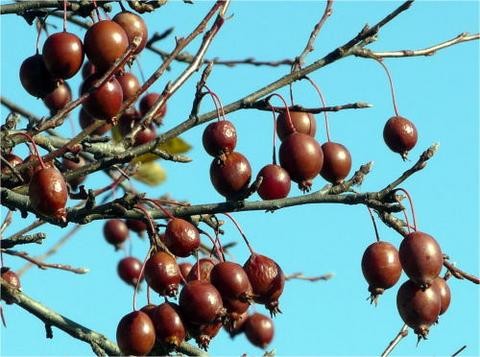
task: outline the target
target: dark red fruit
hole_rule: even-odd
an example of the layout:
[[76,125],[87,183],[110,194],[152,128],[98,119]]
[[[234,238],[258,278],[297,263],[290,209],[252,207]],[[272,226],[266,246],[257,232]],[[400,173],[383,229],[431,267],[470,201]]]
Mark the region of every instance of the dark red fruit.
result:
[[247,275],[242,266],[234,262],[224,261],[225,262],[220,262],[213,267],[210,276],[211,283],[215,286],[222,296],[222,299],[238,299],[246,302],[251,296],[253,290]]
[[149,286],[154,290],[161,295],[174,297],[177,293],[179,284],[181,280],[181,273],[174,257],[167,253],[163,252],[157,252],[150,257],[146,262],[144,275]]
[[116,14],[112,20],[119,24],[124,30],[128,38],[129,44],[132,44],[135,37],[137,36],[141,37],[141,41],[134,53],[138,54],[145,48],[148,38],[148,30],[146,25],[143,19],[138,15],[131,12],[126,11]]
[[273,260],[265,256],[257,254],[252,254],[246,262],[243,267],[250,281],[253,291],[254,301],[261,304],[265,304],[266,308],[274,315],[275,313],[280,312],[278,305],[278,299],[282,294],[285,282],[285,276],[279,265]]
[[22,85],[29,94],[33,96],[42,98],[49,93],[50,93],[57,87],[57,82],[46,68],[42,55],[36,54],[24,60],[20,68],[19,76]]
[[244,332],[244,326],[246,321],[248,317],[248,312],[243,312],[245,313],[240,314],[238,318],[235,322],[234,324],[230,324],[224,325],[225,330],[229,333],[230,337],[233,338],[237,335],[243,332]]
[[217,335],[220,330],[222,326],[222,321],[218,321],[212,323],[200,325],[190,325],[188,329],[189,334],[194,338],[199,347],[207,351],[210,343],[213,338]]
[[185,340],[186,332],[180,313],[180,309],[178,305],[174,303],[166,302],[161,304],[152,311],[152,319],[155,329],[157,340],[159,343],[168,348],[177,347]]
[[441,309],[439,315],[442,315],[448,308],[450,304],[451,298],[451,294],[450,289],[446,281],[441,277],[437,277],[437,278],[433,280],[431,284],[431,288],[436,290],[439,295],[441,299]]
[[129,229],[139,234],[143,233],[146,229],[147,228],[147,224],[143,221],[141,220],[131,219],[127,219],[125,223]]
[[63,82],[56,87],[53,91],[48,94],[43,98],[43,102],[52,113],[56,113],[58,111],[62,109],[71,101],[72,97],[71,90],[67,82]]
[[187,277],[189,274],[192,268],[192,264],[187,262],[183,262],[179,264],[178,263],[181,274],[182,278],[183,276],[182,282],[182,284],[184,279],[186,282]]
[[127,72],[126,72],[116,76],[116,78],[122,88],[123,96],[123,101],[125,101],[133,97],[140,88],[140,84],[136,76],[131,73]]
[[55,167],[44,167],[46,168],[41,168],[34,173],[29,185],[29,196],[32,207],[40,213],[46,216],[64,220],[66,219],[66,210],[65,208],[68,197],[68,190],[63,176]]
[[251,167],[249,162],[245,156],[237,152],[231,152],[223,158],[215,158],[212,162],[210,168],[210,178],[215,190],[228,199],[231,199],[242,194],[247,190],[251,177]]
[[124,355],[144,356],[148,354],[152,349],[155,343],[156,336],[153,324],[150,318],[146,313],[139,311],[134,311],[124,316],[120,321],[117,327],[116,336],[117,342],[120,349]]
[[[160,94],[156,93],[149,93],[145,95],[144,95],[140,101],[139,107],[141,115],[144,116],[153,106],[160,96]],[[166,104],[164,104],[164,105],[160,107],[156,113],[153,118],[153,121],[158,125],[162,124],[162,120],[166,113]]]
[[[62,162],[65,169],[69,171],[78,169],[79,168],[85,165],[85,161],[82,156],[78,156],[78,160],[77,162],[75,161],[63,158]],[[83,176],[79,176],[68,181],[70,185],[74,188],[78,187],[85,179],[87,177]]]
[[[297,132],[308,135],[314,138],[316,131],[316,119],[312,113],[290,111],[291,120],[294,127]],[[288,122],[288,117],[285,111],[279,114],[277,118],[276,127],[277,133],[282,142],[288,135],[292,134],[290,126]]]
[[152,321],[152,323],[154,322],[153,319],[153,315],[154,311],[157,307],[156,305],[152,304],[148,304],[141,308],[141,311],[145,313],[149,316]]
[[214,122],[208,125],[205,129],[203,133],[202,140],[203,145],[207,153],[214,157],[218,156],[222,154],[227,154],[231,152],[235,149],[237,141],[237,135],[236,130],[234,126],[230,121],[226,120],[219,120],[221,121]]
[[262,314],[258,313],[254,313],[248,317],[243,327],[245,334],[250,342],[254,345],[261,348],[265,349],[268,345],[273,340],[274,334],[274,328],[273,321],[268,317]]
[[106,221],[103,228],[103,233],[105,238],[107,242],[115,246],[117,250],[121,244],[128,239],[128,228],[123,220],[117,219],[111,219]]
[[270,164],[263,167],[258,174],[257,177],[263,176],[262,181],[257,191],[259,195],[262,199],[267,200],[279,199],[287,197],[291,187],[291,181],[290,176],[287,171],[280,166],[274,164]]
[[88,61],[86,61],[82,68],[82,79],[84,80],[90,76],[95,73],[95,66]]
[[416,334],[421,338],[426,338],[429,332],[429,328],[437,319],[441,310],[441,298],[437,291],[431,287],[423,290],[410,280],[407,280],[399,289],[397,295],[397,308],[401,317],[406,324],[413,329]]
[[[2,267],[0,271],[1,273],[1,278],[6,282],[12,286],[17,289],[20,289],[21,287],[20,281],[18,275],[7,267]],[[1,297],[6,303],[7,304],[12,304],[14,303],[14,299],[10,298],[7,294],[3,292],[3,287]]]
[[[28,165],[26,169],[22,170],[21,174],[25,182],[30,182],[34,174],[42,168],[39,161],[37,156],[35,155],[29,155],[25,158],[24,163]],[[44,163],[46,167],[54,167],[54,165],[50,162],[46,162]]]
[[141,130],[135,135],[134,142],[134,146],[137,146],[145,144],[155,139],[156,137],[156,131],[155,127],[152,123],[150,126]]
[[91,63],[95,66],[97,71],[104,72],[110,68],[116,60],[122,56],[126,51],[129,44],[127,35],[122,27],[114,21],[106,20],[102,20],[91,26],[87,31],[84,38],[84,49],[87,56]]
[[[211,272],[213,268],[217,262],[214,260],[210,258],[201,258],[198,263],[196,263],[193,265],[186,279],[188,281],[187,282],[195,280],[204,280],[208,282],[210,282],[210,278]],[[199,264],[200,276],[199,278],[198,273],[197,264]]]
[[[23,160],[18,156],[10,153],[3,156],[4,159],[13,167],[14,167],[23,163]],[[1,173],[4,174],[8,174],[11,172],[10,168],[6,165],[1,165]]]
[[119,120],[119,124],[118,127],[122,136],[125,136],[130,133],[134,126],[139,122],[141,118],[140,114],[135,108],[131,107],[130,107],[123,113]]
[[[96,119],[103,120],[108,120],[115,116],[120,109],[123,101],[123,94],[121,86],[116,79],[113,77],[100,87],[89,94],[83,105],[86,112]],[[81,88],[81,92],[82,94],[86,93],[101,76],[100,74],[94,74],[86,79]]]
[[416,145],[418,137],[417,130],[414,124],[409,120],[403,117],[399,116],[394,116],[389,119],[385,124],[383,134],[384,140],[388,147],[393,151],[397,153],[401,154],[402,158],[406,159],[409,151]]
[[179,304],[184,317],[190,323],[200,325],[215,322],[225,314],[221,296],[217,289],[213,285],[206,281],[202,280],[194,280],[188,282],[183,288],[180,294],[179,300]]
[[173,254],[180,257],[187,257],[194,253],[200,247],[200,238],[198,230],[194,225],[183,219],[177,218],[169,219],[165,232],[164,243]]
[[68,79],[74,76],[80,69],[82,65],[84,57],[83,46],[81,40],[74,34],[66,32],[59,32],[49,36],[44,43],[42,52],[44,61],[47,68],[54,78]]
[[414,231],[416,232],[409,233],[402,241],[399,248],[399,254],[402,267],[409,278],[422,288],[428,287],[436,277],[438,277],[443,265],[443,255],[440,246],[434,238],[424,232]]
[[348,150],[345,146],[339,143],[331,142],[326,142],[321,146],[323,154],[324,159],[322,168],[320,174],[324,179],[330,182],[335,184],[340,183],[347,177],[350,171],[352,163],[350,152]]
[[289,174],[291,179],[299,184],[299,187],[304,191],[308,191],[311,185],[311,180],[318,175],[323,165],[323,153],[320,144],[312,137],[306,134],[296,132],[285,138],[280,147],[279,152],[280,164]]
[[120,260],[117,267],[117,271],[121,279],[126,283],[133,286],[136,286],[139,280],[142,281],[144,277],[140,275],[142,266],[142,262],[136,258],[130,256],[124,258]]
[[368,289],[371,294],[371,302],[376,302],[377,296],[383,293],[385,289],[389,288],[396,284],[400,277],[402,270],[400,262],[399,254],[395,246],[387,242],[380,241],[372,244],[366,249],[363,255],[361,264],[363,274],[369,285]]
[[[80,127],[83,129],[87,128],[89,125],[93,124],[96,120],[82,108],[80,111],[79,120]],[[98,128],[94,131],[93,130],[92,135],[96,135],[100,136],[103,135],[111,129],[112,125],[110,124],[105,123],[105,124]]]

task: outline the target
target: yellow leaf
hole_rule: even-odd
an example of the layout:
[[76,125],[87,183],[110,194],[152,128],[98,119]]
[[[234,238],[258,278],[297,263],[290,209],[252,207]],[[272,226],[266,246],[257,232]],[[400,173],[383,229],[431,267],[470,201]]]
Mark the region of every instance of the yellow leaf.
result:
[[133,177],[137,180],[141,182],[150,186],[156,186],[160,184],[165,181],[166,177],[166,173],[164,169],[156,162],[151,161],[149,162],[144,162],[140,164],[134,176]]
[[111,130],[113,142],[116,143],[120,142],[123,138],[122,134],[120,132],[119,125],[116,126],[111,129]]
[[166,141],[166,142],[159,145],[158,144],[158,149],[168,152],[172,154],[182,154],[187,152],[191,149],[191,145],[186,142],[186,141],[179,137],[175,137]]

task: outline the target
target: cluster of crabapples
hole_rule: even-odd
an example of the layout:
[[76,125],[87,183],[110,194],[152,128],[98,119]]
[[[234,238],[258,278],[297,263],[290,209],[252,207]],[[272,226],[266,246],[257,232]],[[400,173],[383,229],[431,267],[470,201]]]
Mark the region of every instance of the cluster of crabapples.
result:
[[[243,265],[226,260],[219,242],[215,243],[216,255],[198,259],[194,265],[186,262],[178,263],[176,258],[188,258],[200,249],[200,234],[198,229],[187,220],[171,217],[168,221],[164,233],[159,236],[160,243],[154,247],[144,263],[131,256],[121,259],[118,265],[118,273],[122,280],[135,287],[144,279],[152,290],[165,298],[165,302],[159,305],[149,304],[124,316],[117,326],[117,342],[122,352],[127,355],[144,355],[150,353],[155,348],[170,350],[178,348],[183,341],[193,338],[201,348],[207,349],[211,339],[215,337],[223,326],[232,337],[244,332],[250,342],[256,346],[264,348],[272,341],[274,333],[273,321],[269,317],[257,312],[249,314],[248,309],[252,303],[264,304],[273,316],[280,311],[278,300],[284,289],[285,277],[281,268],[274,260],[251,251],[251,255]],[[106,222],[104,226],[104,235],[107,241],[117,248],[128,238],[129,228],[139,233],[148,228],[143,221],[129,220],[125,221],[114,219]],[[178,296],[178,304],[171,300]]]
[[[142,40],[125,62],[132,61],[136,55],[144,49],[148,36],[147,28],[142,18],[134,13],[123,11],[114,16],[112,20],[99,20],[86,31],[83,42],[78,36],[65,30],[49,36],[43,45],[42,51],[24,60],[20,68],[19,75],[22,86],[31,95],[42,99],[53,115],[68,106],[72,99],[72,93],[66,80],[76,75],[80,70],[84,80],[80,88],[80,94],[89,93],[83,102],[79,116],[80,126],[84,129],[98,120],[106,123],[98,128],[91,135],[103,135],[110,129],[114,118],[119,112],[123,112],[118,121],[119,131],[124,137],[154,105],[160,96],[158,93],[147,93],[140,99],[138,111],[133,104],[124,109],[125,102],[134,99],[141,87],[137,77],[125,69],[125,63],[114,65],[128,50],[137,37]],[[63,220],[67,217],[65,208],[68,197],[67,185],[62,174],[85,165],[85,160],[75,152],[71,152],[71,160],[64,157],[62,163],[43,162],[36,151],[24,160],[11,152],[3,156],[10,166],[2,165],[2,174],[10,173],[10,167],[28,163],[20,173],[24,183],[29,184],[29,195],[31,203],[35,210],[43,215]],[[154,124],[137,132],[134,138],[134,145],[141,145],[152,140],[157,136]],[[162,105],[153,117],[153,123],[159,125],[166,112],[166,105]],[[68,183],[74,189],[86,178],[77,176]],[[101,80],[105,73],[113,69],[111,77]],[[88,60],[83,66],[85,54]]]
[[390,243],[383,241],[378,241],[370,245],[364,252],[361,263],[363,275],[368,283],[372,301],[376,303],[378,296],[397,283],[403,270],[409,279],[400,286],[397,295],[397,305],[398,311],[405,324],[412,328],[419,338],[426,338],[431,325],[437,322],[439,316],[446,311],[450,303],[450,290],[445,279],[439,276],[443,265],[443,256],[440,246],[434,238],[426,233],[415,230],[407,234],[402,241],[398,250]]

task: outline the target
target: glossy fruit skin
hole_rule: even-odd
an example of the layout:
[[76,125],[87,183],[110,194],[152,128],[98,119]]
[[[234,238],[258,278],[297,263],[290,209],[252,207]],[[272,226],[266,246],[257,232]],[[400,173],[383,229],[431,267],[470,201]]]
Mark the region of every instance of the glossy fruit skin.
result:
[[257,191],[260,197],[264,200],[268,200],[279,199],[287,197],[291,187],[291,181],[290,176],[287,171],[280,166],[274,164],[270,164],[263,167],[260,171],[257,176],[258,177],[262,176],[263,179]]
[[152,322],[149,316],[145,313],[141,311],[133,311],[122,318],[117,326],[116,335],[117,344],[124,355],[144,356],[148,354],[152,349],[155,343],[155,330]]
[[89,60],[96,68],[97,72],[104,72],[110,68],[116,60],[122,56],[126,51],[129,44],[127,35],[122,27],[114,21],[106,20],[102,20],[91,26],[86,32],[84,39],[84,50]]
[[156,252],[147,260],[144,273],[146,281],[151,288],[161,295],[174,297],[177,293],[179,284],[181,280],[181,273],[174,257],[167,253],[163,252]]
[[133,97],[140,88],[140,84],[136,76],[131,73],[127,72],[126,72],[116,76],[116,78],[122,88],[123,96],[123,101],[125,101]]
[[152,123],[150,126],[141,130],[135,135],[134,142],[134,146],[137,146],[145,144],[155,139],[156,137],[156,131],[155,127]]
[[[93,117],[82,108],[81,108],[79,116],[79,123],[81,128],[84,129],[95,122],[97,120]],[[109,131],[113,125],[109,124],[105,123],[105,124],[98,128],[94,131],[93,130],[92,135],[96,135],[99,136],[103,135]]]
[[91,62],[87,61],[83,65],[81,73],[82,75],[82,79],[84,80],[96,72],[95,67]]
[[152,310],[152,319],[155,329],[157,341],[168,348],[177,347],[185,340],[186,334],[186,330],[182,320],[179,306],[176,303],[166,302],[161,304]]
[[142,262],[134,257],[130,256],[124,258],[120,260],[117,266],[117,272],[121,279],[127,284],[132,286],[136,286],[139,280],[142,281],[143,279],[143,275],[144,274],[140,275],[142,266]]
[[[146,115],[147,113],[153,106],[160,96],[160,94],[156,93],[148,93],[141,98],[139,106],[139,109],[142,116]],[[156,113],[153,118],[153,121],[159,126],[162,122],[163,118],[166,114],[166,110],[167,110],[166,104],[164,104],[164,105],[160,107]]]
[[212,156],[216,157],[222,154],[227,154],[231,152],[235,149],[237,141],[237,135],[235,126],[230,121],[226,120],[220,120],[209,124],[205,129],[202,136],[202,140],[203,146],[207,153]]
[[139,122],[141,118],[140,114],[134,107],[130,107],[123,113],[119,120],[118,128],[122,136],[125,136],[130,133],[134,126]]
[[372,294],[372,300],[373,302],[376,296],[382,294],[384,290],[394,286],[398,281],[401,275],[402,269],[398,251],[395,246],[387,242],[379,241],[368,246],[363,255],[361,263],[362,271],[365,278],[369,285],[369,290]]
[[68,197],[68,190],[63,176],[55,167],[47,167],[45,168],[41,168],[34,173],[29,185],[29,194],[30,202],[33,208],[42,214],[46,216],[64,220],[66,219],[66,210],[65,208]]
[[146,230],[147,226],[147,225],[144,221],[140,220],[132,219],[127,219],[125,222],[128,228],[133,231],[140,234],[144,232]]
[[55,89],[44,97],[43,101],[47,108],[50,109],[51,113],[55,113],[60,110],[64,108],[72,99],[72,95],[71,90],[67,82],[63,82],[58,85]]
[[45,64],[48,70],[52,75],[55,78],[67,79],[73,77],[80,69],[82,65],[84,57],[83,45],[80,39],[74,34],[67,32],[59,32],[49,36],[44,43],[42,53]]
[[[62,163],[65,169],[69,171],[77,169],[85,165],[86,164],[85,159],[82,158],[84,157],[78,156],[78,162],[71,160],[63,158]],[[86,177],[84,176],[80,176],[75,178],[67,182],[74,188],[78,187],[84,181]]]
[[124,30],[128,38],[129,44],[132,44],[133,40],[137,36],[141,37],[141,41],[134,53],[138,54],[145,48],[148,38],[148,30],[146,25],[143,19],[138,15],[131,12],[125,11],[119,13],[114,16],[112,20],[120,25]]
[[249,316],[247,312],[243,312],[245,313],[240,314],[238,318],[235,322],[234,324],[226,325],[224,325],[225,330],[229,333],[230,337],[233,338],[237,335],[243,332],[244,332],[244,325],[248,317]]
[[106,221],[103,228],[103,233],[105,238],[107,242],[113,245],[118,249],[121,244],[128,239],[128,228],[123,220],[117,219],[111,219]]
[[[31,180],[34,174],[35,173],[41,169],[42,167],[39,162],[38,157],[35,155],[30,154],[25,158],[24,163],[28,165],[32,165],[33,166],[27,168],[21,172],[22,178],[23,178],[25,182],[29,183]],[[53,166],[52,162],[44,162],[45,166],[48,167],[53,167]]]
[[[91,93],[89,95],[83,104],[83,109],[94,118],[98,120],[109,120],[119,112],[123,101],[123,94],[121,86],[113,76],[112,78]],[[94,74],[86,79],[81,88],[81,92],[82,94],[86,93],[101,76],[98,74]]]
[[212,323],[200,325],[190,325],[188,329],[189,335],[195,338],[195,340],[198,346],[206,351],[207,351],[210,343],[213,338],[217,335],[220,330],[222,326],[222,321],[218,321]]
[[441,299],[441,309],[439,315],[442,315],[448,308],[450,304],[451,298],[451,292],[449,287],[446,281],[442,277],[438,277],[432,281],[431,287],[432,289],[436,289]]
[[421,337],[426,338],[430,326],[437,321],[437,319],[441,310],[441,299],[436,289],[428,288],[423,290],[410,280],[407,280],[399,289],[397,295],[397,308],[401,317],[406,324],[413,329],[415,333]]
[[250,164],[247,158],[243,155],[237,152],[231,152],[223,158],[215,158],[212,162],[210,168],[210,179],[216,191],[228,199],[234,198],[247,190],[251,177],[251,172],[252,172]]
[[254,301],[261,304],[265,304],[272,314],[280,311],[278,307],[278,299],[282,294],[285,282],[285,276],[279,265],[271,259],[265,256],[257,254],[252,254],[246,262],[243,267],[247,275],[252,286]]
[[285,138],[280,147],[279,152],[280,165],[289,173],[291,180],[296,181],[303,190],[307,190],[311,183],[310,181],[319,174],[323,164],[323,153],[320,144],[312,137],[306,134],[296,132]]
[[406,158],[409,151],[416,145],[418,138],[417,130],[414,124],[409,120],[403,117],[399,116],[394,116],[389,119],[386,123],[384,127],[383,134],[384,140],[388,147],[393,151],[402,155],[402,158]]
[[[2,267],[0,271],[1,273],[1,277],[3,280],[17,289],[21,289],[21,285],[20,280],[17,274],[9,268],[7,267]],[[8,297],[2,290],[1,299],[5,301],[6,304],[13,304],[15,299]]]
[[182,278],[183,276],[182,282],[182,284],[184,279],[186,282],[187,277],[189,274],[192,268],[192,264],[187,262],[178,263],[181,274]]
[[252,293],[252,287],[247,275],[242,266],[236,263],[228,261],[220,262],[213,267],[210,276],[210,280],[220,293],[223,299],[237,299],[246,302]]
[[254,313],[248,317],[243,326],[245,334],[250,342],[254,345],[261,348],[265,349],[270,343],[273,339],[274,335],[274,328],[273,321],[268,317],[262,314],[258,313]]
[[[316,119],[312,113],[302,112],[290,111],[291,120],[296,132],[302,133],[310,136],[314,138],[316,131]],[[282,142],[288,135],[292,134],[288,121],[288,117],[285,111],[279,114],[277,118],[276,125],[276,130],[279,137]]]
[[173,254],[180,257],[187,257],[193,254],[200,246],[200,237],[197,228],[189,222],[183,219],[177,218],[169,219],[165,232],[164,243]]
[[343,145],[339,143],[331,142],[326,142],[321,146],[323,154],[324,159],[322,168],[320,174],[324,179],[330,182],[335,184],[340,183],[347,177],[351,169],[352,161],[350,153],[348,149]]
[[[3,156],[3,158],[9,162],[12,167],[14,167],[23,163],[23,160],[18,156],[10,153]],[[10,168],[6,165],[1,164],[1,173],[4,174],[8,174],[11,172]]]
[[[217,263],[216,261],[210,258],[201,258],[198,263],[195,263],[192,267],[189,273],[186,278],[187,282],[195,280],[203,280],[209,282],[210,282],[210,280],[211,272],[213,268]],[[200,266],[200,277],[198,277],[198,273],[197,264],[201,265]]]
[[415,231],[416,232],[409,233],[402,241],[399,248],[399,254],[402,267],[408,277],[420,287],[428,287],[432,282],[439,275],[443,265],[443,255],[440,247],[436,240],[431,236],[423,232]]
[[209,282],[202,280],[194,280],[187,283],[180,292],[179,303],[182,313],[186,320],[190,323],[199,325],[212,323],[225,314],[221,296],[217,289]]
[[57,87],[57,81],[52,76],[46,67],[42,55],[36,54],[24,60],[20,68],[19,75],[21,83],[24,88],[30,95],[41,98],[50,93]]

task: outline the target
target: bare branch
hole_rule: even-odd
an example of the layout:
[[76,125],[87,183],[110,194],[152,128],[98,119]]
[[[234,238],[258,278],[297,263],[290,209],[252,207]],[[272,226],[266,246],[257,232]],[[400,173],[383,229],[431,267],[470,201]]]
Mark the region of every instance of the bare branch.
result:
[[22,244],[27,244],[34,243],[41,244],[43,240],[43,239],[47,238],[45,234],[40,232],[41,233],[37,233],[29,235],[25,235],[17,237],[14,239],[2,239],[0,242],[0,247],[3,249],[11,248],[17,245]]
[[457,356],[467,348],[467,345],[465,345],[463,346],[454,353],[453,352],[452,357],[456,357]]
[[5,217],[5,218],[0,227],[0,234],[4,235],[3,234],[7,227],[12,223],[13,211],[11,210],[10,209]]
[[333,273],[329,273],[317,276],[309,277],[305,276],[303,273],[297,272],[298,273],[293,273],[285,276],[286,281],[291,280],[303,280],[313,282],[330,280],[334,275]]
[[408,327],[405,323],[402,327],[396,336],[389,344],[382,354],[381,353],[381,357],[385,357],[389,356],[389,355],[402,339],[408,335]]
[[463,271],[456,267],[453,263],[449,262],[447,258],[444,258],[443,264],[455,278],[460,279],[465,279],[470,281],[476,284],[480,284],[480,278],[476,276]]

